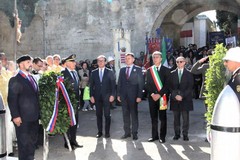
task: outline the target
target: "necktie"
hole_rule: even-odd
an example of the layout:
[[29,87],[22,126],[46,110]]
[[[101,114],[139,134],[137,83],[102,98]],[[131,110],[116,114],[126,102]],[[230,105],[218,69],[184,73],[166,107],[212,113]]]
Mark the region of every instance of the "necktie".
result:
[[36,91],[36,86],[34,81],[31,76],[32,75],[28,75],[28,78],[31,84],[35,91]]
[[74,71],[71,71],[72,75],[74,79],[74,81],[77,81],[75,76]]
[[130,67],[127,67],[126,74],[126,78],[129,79],[129,77]]
[[100,80],[102,83],[103,73],[103,69],[100,69]]
[[181,82],[182,74],[182,70],[179,70],[178,74],[179,82]]
[[158,67],[156,67],[157,72],[158,71]]

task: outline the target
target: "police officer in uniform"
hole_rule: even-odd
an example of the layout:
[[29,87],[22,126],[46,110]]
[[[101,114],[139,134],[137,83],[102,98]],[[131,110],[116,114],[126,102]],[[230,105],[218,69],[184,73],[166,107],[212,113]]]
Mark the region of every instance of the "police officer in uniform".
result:
[[225,57],[223,58],[224,62],[224,66],[232,73],[231,79],[229,80],[228,84],[233,90],[236,94],[240,102],[240,47],[236,47],[228,50]]
[[[77,124],[73,126],[70,126],[70,127],[67,133],[72,147],[74,150],[75,146],[77,148],[82,148],[83,146],[84,145],[79,145],[77,141],[76,140],[76,136],[78,121],[78,109],[80,96],[79,89],[79,78],[77,72],[75,70],[76,64],[75,60],[76,56],[74,53],[73,55],[71,55],[65,59],[66,64],[66,68],[61,73],[63,74],[64,78],[69,80],[73,85],[73,87],[77,100],[77,104],[73,104],[73,105],[77,105],[75,113],[76,120]],[[66,141],[64,147],[67,148],[68,148],[67,143],[66,145]]]

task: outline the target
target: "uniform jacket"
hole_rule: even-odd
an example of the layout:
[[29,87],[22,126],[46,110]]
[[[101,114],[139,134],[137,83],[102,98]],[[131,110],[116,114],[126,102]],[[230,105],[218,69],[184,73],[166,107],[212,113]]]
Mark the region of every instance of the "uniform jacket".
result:
[[240,67],[232,76],[228,83],[228,85],[232,88],[239,100],[240,103]]
[[[178,75],[178,69],[176,69],[172,71],[170,75],[170,84],[169,86],[171,95],[170,98],[170,110],[177,111],[188,111],[193,110],[192,92],[194,80],[193,79],[193,75],[186,69],[184,69],[182,75],[181,81],[179,84]],[[183,98],[183,100],[179,102],[175,98],[176,95],[181,95]]]
[[202,74],[202,83],[200,92],[199,97],[200,98],[205,98],[204,93],[206,92],[205,81],[205,74],[207,70],[209,67],[209,63],[204,63],[202,64],[198,62],[200,61],[197,61],[193,66],[190,72],[196,75]]
[[40,113],[39,101],[38,92],[38,88],[36,92],[31,83],[28,79],[23,77],[19,72],[18,74],[10,79],[9,83],[8,98],[8,102],[11,113],[12,118],[21,117],[22,121],[26,121],[30,122],[31,121],[35,121],[39,119]]
[[134,65],[130,74],[129,79],[127,79],[126,74],[126,67],[121,68],[119,74],[118,84],[117,95],[121,97],[121,99],[124,98],[128,97],[130,99],[134,100],[137,98],[142,98],[142,92],[144,84],[143,76],[142,71],[143,70],[139,67]]
[[105,98],[109,98],[111,96],[115,96],[115,86],[116,86],[114,74],[111,70],[105,67],[103,75],[102,82],[100,80],[99,72],[99,68],[96,69],[92,71],[90,81],[90,96],[95,98],[95,100],[97,100],[102,97],[99,96],[104,96]]
[[74,91],[77,99],[79,102],[80,97],[79,90],[79,79],[78,75],[76,71],[73,72],[76,74],[74,74],[76,78],[76,82],[74,79],[72,76],[72,75],[66,67],[65,70],[64,69],[61,73],[63,74],[64,78],[64,79],[68,79],[72,84],[73,88],[74,86]]

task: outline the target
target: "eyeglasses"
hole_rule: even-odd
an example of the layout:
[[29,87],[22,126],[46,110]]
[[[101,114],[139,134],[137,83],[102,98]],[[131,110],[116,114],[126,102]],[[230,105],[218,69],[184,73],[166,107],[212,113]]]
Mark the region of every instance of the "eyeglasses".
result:
[[229,60],[225,60],[223,61],[227,63],[228,61]]
[[183,63],[185,61],[176,61],[176,63]]

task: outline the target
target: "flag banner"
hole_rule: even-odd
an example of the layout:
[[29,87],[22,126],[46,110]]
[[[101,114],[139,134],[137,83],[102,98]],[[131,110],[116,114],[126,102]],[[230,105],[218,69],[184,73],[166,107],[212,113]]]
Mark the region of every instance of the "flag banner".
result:
[[149,38],[148,42],[148,46],[149,54],[151,54],[156,51],[159,51],[160,49],[160,38]]
[[161,46],[162,60],[162,65],[163,65],[167,67],[168,67],[166,55],[167,50],[166,52],[166,44],[164,36],[162,39]]

